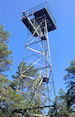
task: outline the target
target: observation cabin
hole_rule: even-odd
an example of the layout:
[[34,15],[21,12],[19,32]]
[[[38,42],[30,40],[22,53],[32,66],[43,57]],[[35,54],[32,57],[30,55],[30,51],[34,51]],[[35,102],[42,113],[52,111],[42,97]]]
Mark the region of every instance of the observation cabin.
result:
[[[22,14],[22,21],[28,29],[32,34],[34,37],[40,37],[41,40],[46,40],[47,39],[46,36],[46,32],[50,32],[51,31],[55,30],[56,28],[55,21],[50,12],[48,7],[47,2],[41,4],[40,5],[33,8],[27,11],[23,11]],[[47,27],[47,31],[46,31],[46,27]]]

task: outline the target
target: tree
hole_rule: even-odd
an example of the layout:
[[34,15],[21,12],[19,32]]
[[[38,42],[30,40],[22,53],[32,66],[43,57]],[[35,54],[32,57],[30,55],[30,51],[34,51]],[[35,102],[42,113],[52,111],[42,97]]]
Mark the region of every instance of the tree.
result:
[[[18,69],[16,73],[16,76],[13,75],[12,78],[13,76],[14,82],[12,82],[16,84],[16,79],[18,81],[17,84],[18,85],[12,85],[13,90],[14,89],[17,89],[18,93],[19,93],[24,97],[25,101],[25,102],[24,108],[28,108],[27,107],[29,108],[32,107],[32,108],[36,107],[40,106],[39,107],[44,104],[43,99],[42,101],[42,96],[40,92],[40,91],[43,92],[44,92],[44,84],[40,84],[42,85],[38,87],[39,81],[39,74],[37,74],[37,72],[32,64],[31,67],[26,64],[26,63],[22,61],[18,67]],[[39,114],[37,113],[42,113],[42,111],[40,111],[44,109],[36,109],[37,110],[35,110],[32,112]],[[39,90],[37,94],[36,95],[37,90]],[[27,112],[30,113],[30,111]],[[31,79],[34,78],[36,79]]]
[[[50,117],[69,117],[70,113],[72,116],[72,107],[71,105],[68,111],[67,104],[67,100],[66,93],[61,89],[59,90],[59,94],[60,95],[56,96],[56,102],[54,102],[52,110],[51,108],[49,112]],[[56,116],[56,112],[57,110],[57,114]],[[55,105],[55,103],[56,103],[56,104]]]
[[75,60],[73,60],[72,62],[71,60],[70,66],[66,69],[64,69],[68,72],[67,73],[64,78],[65,80],[65,82],[67,86],[67,92],[66,96],[67,100],[67,107],[69,111],[70,107],[74,105],[75,103]]
[[[36,73],[37,71],[36,70],[33,72],[30,71],[34,69],[34,66],[32,66],[30,67],[26,65],[26,63],[22,61],[18,67],[18,70],[17,69],[16,76],[12,75],[12,77],[14,79],[14,82],[13,83],[16,83],[16,84],[12,85],[15,86],[15,89],[17,89],[18,88],[18,90],[20,90],[23,91],[24,88],[26,88],[26,86],[30,86],[31,82],[32,82],[32,79],[31,78],[28,78],[28,75],[29,77],[34,77],[34,76],[37,77],[37,74]],[[28,70],[26,71],[27,68],[29,68]],[[26,72],[24,72],[25,70]],[[18,84],[16,85],[16,84]],[[22,73],[21,73],[22,72]],[[17,83],[16,82],[17,82]],[[29,87],[28,87],[29,88]]]
[[11,81],[6,78],[6,77],[2,75],[2,78],[0,80],[0,113],[2,117],[11,117],[9,116],[13,117],[14,114],[15,117],[16,117],[18,116],[14,113],[13,115],[12,113],[13,110],[19,108],[23,108],[24,106],[24,101],[23,103],[24,99],[21,94],[17,94],[17,92],[10,87]]
[[11,64],[12,63],[10,54],[13,52],[9,50],[8,45],[10,34],[9,32],[5,31],[3,25],[0,25],[0,73],[5,71],[9,70],[9,67]]
[[5,31],[3,25],[0,25],[0,116],[3,117],[9,117],[11,113],[11,111],[13,108],[14,107],[18,107],[18,103],[19,105],[20,103],[21,102],[23,98],[21,98],[21,96],[17,94],[14,90],[11,89],[10,85],[12,82],[6,78],[6,76],[2,73],[10,69],[10,65],[12,64],[11,56],[10,56],[12,52],[12,51],[9,50],[8,45],[10,34],[8,31]]

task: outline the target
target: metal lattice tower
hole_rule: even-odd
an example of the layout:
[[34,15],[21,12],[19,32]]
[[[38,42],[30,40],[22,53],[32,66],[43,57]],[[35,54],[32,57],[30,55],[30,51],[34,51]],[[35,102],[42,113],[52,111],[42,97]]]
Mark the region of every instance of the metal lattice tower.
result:
[[[23,72],[21,68],[21,79],[26,78],[30,79],[30,82],[34,82],[32,84],[32,86],[30,86],[32,94],[34,95],[30,96],[29,97],[29,103],[35,97],[36,100],[39,96],[41,93],[41,96],[44,101],[43,107],[44,106],[50,106],[52,103],[54,97],[55,99],[55,91],[53,75],[52,70],[51,57],[49,43],[48,33],[56,29],[56,26],[53,19],[52,20],[51,13],[49,11],[47,3],[44,3],[40,5],[35,7],[34,8],[27,11],[23,11],[22,20],[22,21],[25,25],[29,31],[28,37],[25,46],[25,52],[23,58],[23,62],[24,60],[27,64],[28,66]],[[26,74],[33,65],[34,67],[35,68],[30,71],[31,74],[36,71],[37,71],[37,74],[40,74],[37,77],[29,74],[30,75]],[[43,87],[41,91],[40,88],[42,85],[42,83],[44,87]],[[44,92],[43,90],[44,88]]]

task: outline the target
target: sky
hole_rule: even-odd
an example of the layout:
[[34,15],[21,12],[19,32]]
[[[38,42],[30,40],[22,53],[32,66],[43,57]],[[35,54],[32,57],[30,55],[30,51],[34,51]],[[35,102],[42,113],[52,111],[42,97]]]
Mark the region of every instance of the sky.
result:
[[[63,88],[66,92],[66,86],[64,80],[63,81],[64,76],[66,73],[65,69],[70,65],[71,60],[75,59],[75,52],[74,54],[75,48],[75,0],[47,0],[50,10],[56,21],[57,28],[56,30],[49,33],[49,40],[51,52],[51,56],[53,69],[55,84],[56,94],[58,94],[60,88]],[[8,78],[11,79],[12,75],[15,75],[16,70],[17,72],[17,67],[22,59],[23,54],[25,45],[25,41],[27,37],[27,33],[28,31],[24,24],[22,23],[21,19],[22,15],[22,11],[25,10],[25,11],[30,9],[46,1],[44,0],[0,0],[0,24],[2,24],[4,25],[4,29],[10,32],[11,36],[10,38],[9,49],[13,51],[12,55],[13,57],[13,66],[11,66],[11,71],[6,73],[7,75],[8,73]]]

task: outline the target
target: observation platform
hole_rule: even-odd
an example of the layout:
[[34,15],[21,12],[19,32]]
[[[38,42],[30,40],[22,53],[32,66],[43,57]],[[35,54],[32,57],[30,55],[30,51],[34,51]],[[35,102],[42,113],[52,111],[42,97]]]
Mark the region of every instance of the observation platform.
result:
[[44,3],[40,5],[35,7],[34,8],[29,10],[25,12],[23,11],[22,21],[28,29],[32,34],[34,37],[38,37],[39,36],[42,40],[46,40],[46,36],[45,35],[46,31],[45,22],[46,21],[47,28],[47,32],[48,32],[52,31],[56,29],[56,26],[54,21],[56,20],[52,19],[51,12],[50,14],[49,9],[47,3]]

